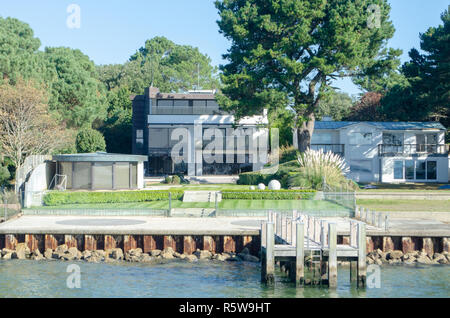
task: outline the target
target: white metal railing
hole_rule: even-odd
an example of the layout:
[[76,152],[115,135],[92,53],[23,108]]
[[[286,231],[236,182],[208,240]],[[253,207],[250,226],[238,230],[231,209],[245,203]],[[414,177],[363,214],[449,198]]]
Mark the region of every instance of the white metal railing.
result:
[[368,224],[378,228],[380,229],[384,229],[385,231],[389,231],[389,217],[387,214],[370,210],[367,208],[356,206],[355,209],[355,218]]

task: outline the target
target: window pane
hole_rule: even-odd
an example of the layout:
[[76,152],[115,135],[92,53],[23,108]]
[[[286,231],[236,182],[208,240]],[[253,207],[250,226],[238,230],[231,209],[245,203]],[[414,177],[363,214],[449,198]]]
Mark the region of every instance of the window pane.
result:
[[425,178],[425,173],[426,165],[425,161],[416,161],[416,179],[419,180],[424,180]]
[[135,163],[131,164],[131,174],[132,172],[131,178],[132,184],[132,188],[137,188],[137,165],[138,164]]
[[437,162],[435,161],[428,161],[427,164],[427,179],[430,180],[436,180],[437,178]]
[[[66,187],[67,189],[71,189],[72,187],[72,162],[60,162],[59,165],[59,174],[61,175],[65,175],[67,180]],[[60,179],[56,180],[59,182],[61,182],[63,181],[61,177]]]
[[188,107],[189,105],[189,100],[174,100],[174,106],[177,107]]
[[366,133],[357,132],[350,134],[350,144],[355,145],[367,145],[372,144],[372,133]]
[[197,106],[195,107],[200,106],[205,107],[206,105],[206,101],[204,100],[193,100],[193,106]]
[[76,189],[90,189],[91,187],[91,163],[89,162],[75,162],[74,165],[74,169],[73,188]]
[[207,107],[216,107],[216,108],[218,107],[218,103],[216,101],[212,100],[208,100],[207,103]]
[[410,160],[406,161],[405,162],[405,169],[406,179],[409,180],[413,180],[414,178],[414,161]]
[[112,179],[112,163],[95,163],[93,169],[93,188],[96,189],[111,189],[113,188]]
[[118,189],[126,189],[130,188],[130,180],[129,176],[130,168],[129,163],[116,163],[115,166],[115,172],[114,176],[115,188]]
[[394,179],[399,180],[403,179],[403,161],[395,161],[394,164]]
[[173,106],[173,100],[157,100],[157,106]]

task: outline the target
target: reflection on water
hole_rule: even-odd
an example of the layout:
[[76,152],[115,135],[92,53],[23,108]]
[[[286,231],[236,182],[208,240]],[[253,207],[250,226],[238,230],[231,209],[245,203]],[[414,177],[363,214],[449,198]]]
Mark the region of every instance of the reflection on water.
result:
[[338,287],[335,291],[324,287],[314,287],[296,288],[281,273],[277,273],[274,287],[267,287],[260,283],[260,265],[251,263],[228,263],[200,262],[193,264],[178,262],[157,265],[124,263],[112,264],[96,264],[77,262],[81,269],[81,289],[68,289],[65,282],[70,274],[66,272],[67,266],[74,262],[46,261],[41,262],[13,260],[0,261],[0,297],[207,297],[237,297],[261,297],[265,298],[278,297],[298,298],[321,297],[325,298],[350,297],[450,297],[450,266],[386,266],[381,269],[381,289],[357,289],[350,285],[348,268],[338,268]]

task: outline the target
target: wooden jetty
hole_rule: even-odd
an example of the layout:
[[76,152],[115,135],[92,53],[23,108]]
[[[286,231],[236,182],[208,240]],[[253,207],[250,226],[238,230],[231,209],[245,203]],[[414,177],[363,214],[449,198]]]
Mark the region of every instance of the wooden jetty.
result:
[[366,227],[364,223],[357,221],[351,221],[349,245],[337,244],[337,233],[336,224],[328,222],[317,217],[298,213],[293,211],[291,217],[279,213],[269,212],[268,220],[261,224],[261,262],[262,267],[261,280],[266,283],[270,284],[274,282],[275,264],[279,265],[282,271],[287,273],[290,279],[300,286],[307,284],[318,285],[326,285],[332,288],[337,288],[337,260],[350,262],[350,280],[356,283],[358,287],[365,287],[366,279]]

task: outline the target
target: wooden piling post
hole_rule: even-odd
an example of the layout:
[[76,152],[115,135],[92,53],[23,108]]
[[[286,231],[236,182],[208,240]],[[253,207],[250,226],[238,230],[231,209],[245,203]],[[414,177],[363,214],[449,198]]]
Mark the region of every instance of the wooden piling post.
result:
[[73,247],[78,248],[78,246],[77,241],[75,236],[71,235],[65,235],[64,237],[64,241],[65,243],[68,247],[69,248]]
[[295,282],[301,287],[304,283],[304,260],[305,256],[304,249],[304,225],[303,223],[295,222],[296,228],[296,239],[295,243],[296,249],[295,275]]
[[96,238],[92,235],[85,235],[84,238],[84,242],[85,244],[84,249],[89,251],[93,251],[97,250],[97,242]]
[[183,250],[184,254],[190,255],[194,253],[196,250],[196,243],[193,237],[191,236],[184,236],[183,243]]
[[350,283],[352,284],[356,284],[357,280],[357,261],[350,261]]
[[382,213],[378,213],[378,228],[382,228],[383,213],[382,215]]
[[359,223],[358,226],[358,256],[357,275],[358,287],[364,287],[366,283],[366,227],[364,223]]
[[149,235],[145,235],[144,237],[143,235],[143,251],[144,253],[148,253],[152,251],[157,249],[156,241],[154,237]]
[[335,223],[330,223],[328,226],[328,244],[329,248],[328,263],[328,286],[331,288],[337,288],[337,229]]
[[206,250],[212,253],[216,253],[216,242],[214,237],[212,236],[204,236],[203,239],[203,250]]
[[236,252],[236,243],[233,237],[234,236],[224,236],[223,239],[223,251],[226,253],[232,253]]
[[15,250],[18,243],[18,241],[15,235],[11,234],[6,234],[5,237],[5,248],[11,250]]
[[54,236],[55,235],[47,234],[45,236],[45,251],[46,249],[50,249],[54,250],[56,249],[58,245],[58,241],[57,240]]
[[104,251],[116,248],[117,246],[115,238],[111,235],[105,235],[104,238]]
[[273,284],[274,280],[275,259],[274,254],[275,240],[274,227],[274,223],[266,223],[266,233],[265,238],[266,236],[265,251],[265,255],[264,259],[266,264],[263,264],[264,269],[264,273],[263,282],[269,284]]
[[165,249],[170,247],[171,248],[175,251],[176,251],[176,242],[173,236],[167,235],[165,235],[163,241],[163,248]]
[[138,248],[138,241],[136,236],[132,235],[124,235],[123,240],[123,249],[124,253],[125,253],[130,250]]
[[27,234],[26,236],[25,234],[25,242],[30,250],[32,252],[34,252],[37,248],[39,251],[39,241],[35,235],[31,234]]

